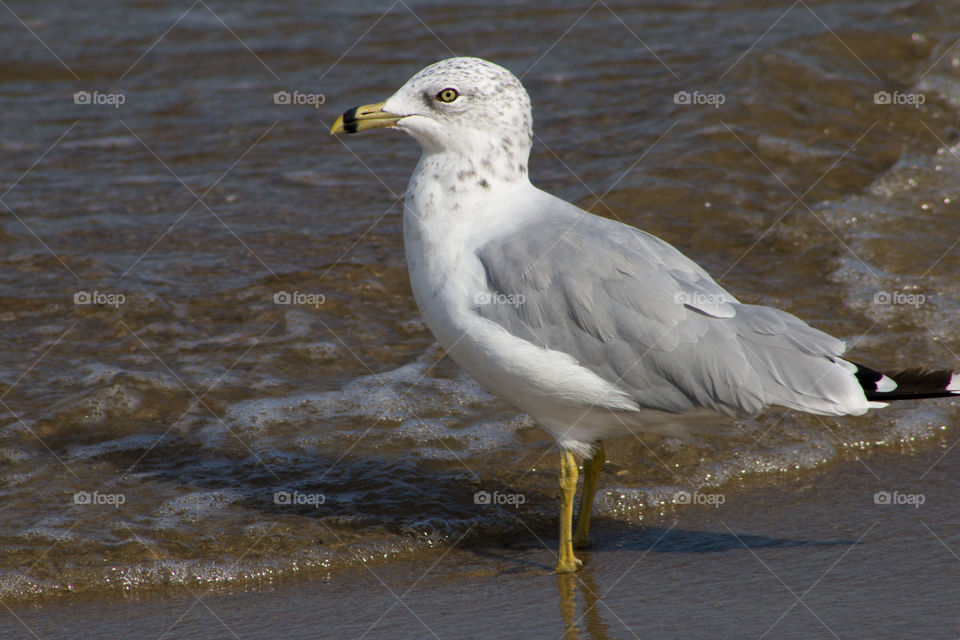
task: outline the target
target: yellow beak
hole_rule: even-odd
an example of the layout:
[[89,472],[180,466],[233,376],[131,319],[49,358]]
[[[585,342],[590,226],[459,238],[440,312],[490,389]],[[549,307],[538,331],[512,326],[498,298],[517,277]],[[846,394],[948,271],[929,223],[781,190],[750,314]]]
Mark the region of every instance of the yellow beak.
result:
[[331,135],[346,133],[355,133],[369,129],[389,127],[394,127],[401,117],[383,110],[384,101],[373,104],[360,106],[347,111],[337,118],[331,129]]

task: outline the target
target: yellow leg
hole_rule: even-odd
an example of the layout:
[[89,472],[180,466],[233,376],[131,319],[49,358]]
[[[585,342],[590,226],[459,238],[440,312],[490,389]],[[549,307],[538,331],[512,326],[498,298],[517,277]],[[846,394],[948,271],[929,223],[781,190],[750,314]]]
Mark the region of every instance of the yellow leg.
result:
[[581,497],[580,509],[577,521],[576,531],[573,540],[573,547],[581,549],[590,547],[589,530],[592,507],[600,473],[604,467],[605,459],[605,453],[602,441],[598,441],[593,456],[584,461],[584,482]]
[[561,496],[560,529],[559,557],[556,569],[557,573],[568,573],[577,571],[583,563],[573,554],[572,537],[573,504],[577,486],[578,474],[578,468],[576,460],[572,452],[564,450],[561,454],[561,476],[560,480]]

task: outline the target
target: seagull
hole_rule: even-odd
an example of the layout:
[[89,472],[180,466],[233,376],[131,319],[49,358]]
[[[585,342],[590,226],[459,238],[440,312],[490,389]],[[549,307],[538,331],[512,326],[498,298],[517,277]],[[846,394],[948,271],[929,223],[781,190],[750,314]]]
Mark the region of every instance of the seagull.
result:
[[[573,548],[588,548],[590,517],[599,476],[605,461],[603,439],[642,432],[682,438],[722,418],[754,417],[773,405],[820,415],[859,415],[897,400],[949,397],[960,393],[960,378],[954,371],[911,369],[886,374],[844,358],[845,343],[776,308],[739,302],[698,265],[665,241],[634,227],[590,213],[532,185],[527,166],[533,138],[531,101],[519,79],[504,67],[476,57],[458,57],[439,61],[418,72],[387,100],[350,109],[336,120],[330,134],[356,133],[377,128],[397,129],[411,135],[423,149],[404,197],[403,234],[412,292],[425,322],[447,354],[487,390],[526,413],[555,439],[560,451],[561,505],[557,573],[574,572],[582,565]],[[584,480],[575,533],[572,519],[579,472],[577,459],[582,459]]]

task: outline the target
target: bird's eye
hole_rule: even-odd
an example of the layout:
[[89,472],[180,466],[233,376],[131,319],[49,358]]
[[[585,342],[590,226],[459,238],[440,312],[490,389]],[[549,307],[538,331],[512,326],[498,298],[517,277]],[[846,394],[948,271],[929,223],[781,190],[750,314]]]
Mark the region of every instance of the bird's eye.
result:
[[451,88],[445,88],[438,93],[435,97],[436,100],[441,102],[448,103],[455,101],[459,96],[458,90]]

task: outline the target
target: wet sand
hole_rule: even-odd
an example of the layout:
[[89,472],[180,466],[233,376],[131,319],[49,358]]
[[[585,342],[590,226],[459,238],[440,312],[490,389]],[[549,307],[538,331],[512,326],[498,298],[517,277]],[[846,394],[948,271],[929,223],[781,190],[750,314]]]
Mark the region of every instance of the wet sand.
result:
[[[723,506],[687,506],[644,528],[601,519],[595,528],[595,550],[583,554],[586,567],[574,577],[551,574],[555,538],[541,538],[533,532],[506,548],[500,544],[437,552],[413,562],[382,564],[256,592],[221,593],[200,585],[175,597],[124,601],[95,599],[12,610],[23,625],[6,625],[1,638],[103,637],[222,638],[679,638],[951,638],[959,631],[960,535],[955,507],[960,490],[960,448],[949,450],[957,434],[949,432],[943,441],[912,453],[886,450],[786,479],[776,486],[727,494]],[[919,504],[876,504],[877,491],[891,492],[891,501],[923,502]]]

